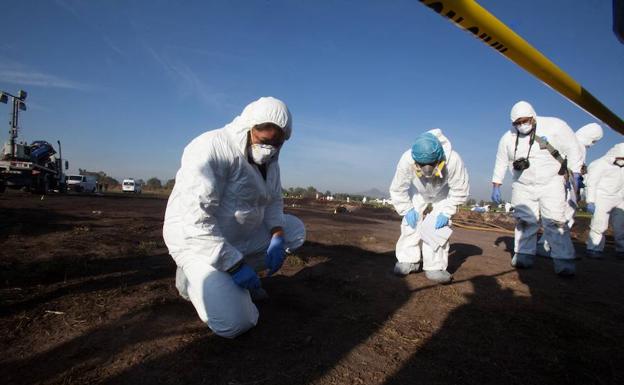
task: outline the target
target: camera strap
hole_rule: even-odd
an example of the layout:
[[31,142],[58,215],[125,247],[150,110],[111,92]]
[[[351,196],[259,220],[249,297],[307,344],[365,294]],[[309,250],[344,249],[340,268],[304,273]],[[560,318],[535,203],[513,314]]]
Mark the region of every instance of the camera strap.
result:
[[[533,129],[530,135],[529,146],[529,148],[527,154],[526,159],[529,159],[529,157],[531,150],[533,144],[536,139],[536,137],[535,133],[536,129]],[[518,147],[520,134],[517,132],[515,143],[514,154],[514,162],[516,159],[516,155]]]
[[562,157],[560,152],[555,148],[546,140],[545,140],[540,137],[535,137],[535,139],[538,143],[541,149],[545,149],[561,164],[561,168],[558,175],[564,175],[567,170],[567,160]]

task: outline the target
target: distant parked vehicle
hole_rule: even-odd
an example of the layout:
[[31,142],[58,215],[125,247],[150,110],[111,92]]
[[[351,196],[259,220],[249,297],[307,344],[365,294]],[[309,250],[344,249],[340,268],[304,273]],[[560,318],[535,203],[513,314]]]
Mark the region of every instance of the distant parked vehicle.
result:
[[142,192],[142,188],[141,184],[137,182],[133,179],[124,179],[122,183],[122,191],[125,192],[141,193]]
[[84,192],[95,193],[97,190],[97,180],[95,176],[87,175],[67,175],[67,186],[68,190],[78,192]]

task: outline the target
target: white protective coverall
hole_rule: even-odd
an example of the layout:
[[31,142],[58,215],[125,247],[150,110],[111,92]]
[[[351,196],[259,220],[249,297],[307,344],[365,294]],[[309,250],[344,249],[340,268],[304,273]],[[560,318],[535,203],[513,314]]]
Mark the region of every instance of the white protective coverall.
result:
[[[501,185],[508,167],[513,177],[511,203],[514,208],[514,216],[516,220],[514,253],[536,255],[538,224],[541,218],[544,234],[550,245],[552,258],[569,260],[575,258],[574,249],[570,238],[566,215],[567,204],[564,176],[558,175],[561,165],[546,149],[541,149],[537,141],[533,145],[529,157],[530,167],[522,171],[518,171],[513,168],[515,142],[518,135],[516,129],[512,127],[502,137],[499,142],[492,182]],[[579,154],[579,147],[573,130],[560,118],[535,116],[536,122],[536,136],[543,137],[568,160],[567,167],[574,172],[579,173],[582,164]],[[528,156],[530,135],[520,135],[515,159]]]
[[[587,149],[593,145],[603,137],[603,131],[600,125],[596,123],[591,123],[582,127],[575,132],[575,137],[577,141],[580,162],[582,166],[586,164],[586,159]],[[574,218],[576,213],[576,204],[567,204],[565,211],[565,215],[569,229],[571,229],[575,222]],[[550,246],[543,235],[538,242],[538,254],[546,256],[550,254]]]
[[257,325],[258,310],[252,302],[248,291],[238,286],[226,271],[243,259],[255,269],[260,269],[271,237],[270,229],[280,226],[284,228],[286,248],[292,250],[302,245],[305,238],[304,224],[297,218],[283,213],[282,189],[277,155],[266,164],[266,181],[256,165],[248,162],[248,133],[254,125],[268,122],[276,124],[284,130],[286,140],[291,136],[291,117],[285,103],[270,97],[263,97],[247,106],[241,114],[225,127],[207,132],[192,140],[185,148],[174,187],[168,202],[164,221],[163,236],[170,253],[178,266],[176,285],[181,295],[192,302],[200,317],[217,335],[232,338]]
[[587,149],[592,146],[603,137],[603,131],[600,125],[596,123],[591,123],[582,127],[576,131],[575,136],[577,140],[579,148],[579,156],[582,164],[586,164],[586,157]]
[[424,220],[424,212],[428,204],[432,203],[432,211],[428,215],[436,216],[441,213],[450,217],[457,212],[457,206],[466,202],[469,194],[469,179],[467,171],[459,154],[452,150],[451,143],[442,133],[441,129],[433,129],[428,132],[432,134],[441,142],[445,154],[446,162],[442,172],[442,178],[434,177],[429,179],[417,176],[411,149],[405,152],[399,160],[394,178],[390,187],[390,196],[395,209],[399,215],[405,216],[413,207],[419,216],[418,223],[415,229],[409,226],[405,218],[401,224],[401,234],[396,246],[396,257],[399,262],[412,263],[417,263],[423,260],[423,271],[446,270],[448,265],[449,242],[435,250],[421,240],[417,230]]
[[613,164],[616,157],[624,157],[624,142],[616,145],[603,156],[590,164],[585,181],[587,192],[587,203],[595,203],[595,210],[591,222],[589,236],[587,242],[587,249],[602,252],[604,248],[604,233],[607,229],[610,217],[614,233],[615,247],[618,254],[624,253],[624,168]]

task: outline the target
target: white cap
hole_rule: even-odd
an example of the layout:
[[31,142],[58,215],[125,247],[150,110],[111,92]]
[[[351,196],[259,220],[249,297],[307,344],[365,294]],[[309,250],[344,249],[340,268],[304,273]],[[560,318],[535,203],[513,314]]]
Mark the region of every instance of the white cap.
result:
[[528,102],[524,101],[519,101],[512,107],[511,111],[510,116],[512,123],[516,121],[516,120],[520,118],[529,117],[536,118],[536,113],[532,106]]

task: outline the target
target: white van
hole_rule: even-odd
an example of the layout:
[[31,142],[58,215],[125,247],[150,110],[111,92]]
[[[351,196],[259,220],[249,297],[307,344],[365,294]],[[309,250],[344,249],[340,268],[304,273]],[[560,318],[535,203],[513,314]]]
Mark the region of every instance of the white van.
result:
[[133,179],[124,179],[122,183],[122,191],[125,192],[141,193],[142,192],[142,188],[141,184],[137,182]]
[[86,192],[95,193],[97,190],[97,180],[95,176],[89,175],[67,175],[67,189],[71,191],[80,192]]

